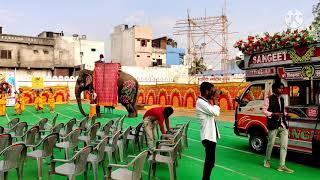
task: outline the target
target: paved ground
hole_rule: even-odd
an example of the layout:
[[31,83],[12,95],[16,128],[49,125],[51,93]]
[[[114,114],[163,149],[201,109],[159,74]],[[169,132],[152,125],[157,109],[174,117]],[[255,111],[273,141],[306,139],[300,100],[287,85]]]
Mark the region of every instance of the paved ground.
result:
[[[272,167],[268,170],[261,165],[265,156],[253,153],[248,150],[248,142],[247,138],[235,136],[232,129],[233,123],[231,122],[219,121],[218,124],[222,136],[217,146],[217,157],[216,166],[213,171],[212,179],[235,179],[239,180],[244,179],[314,179],[319,179],[319,166],[312,165],[309,156],[305,156],[300,154],[289,153],[287,165],[296,171],[294,174],[288,174],[276,171],[278,160],[278,154],[276,150],[272,162]],[[189,130],[188,135],[189,148],[183,150],[182,159],[178,158],[179,165],[177,169],[177,174],[178,180],[190,179],[191,180],[200,180],[201,176],[204,159],[204,150],[201,144],[199,136],[199,125],[194,116],[194,112],[187,110],[177,112],[184,116],[176,116],[172,118],[171,124],[182,123],[192,120]],[[57,105],[55,112],[60,114],[57,122],[66,122],[73,117],[79,119],[83,118],[79,112],[75,104]],[[35,113],[34,107],[27,107],[26,111],[23,115],[19,116],[22,120],[30,123],[34,123],[39,119],[44,117],[53,118],[54,114],[49,114],[47,108],[45,113]],[[35,160],[28,159],[24,169],[24,179],[36,179],[37,170]],[[153,179],[169,180],[168,166],[164,165],[159,165],[157,169],[156,177]],[[126,113],[125,111],[115,110],[113,114],[105,114],[97,120],[104,124],[113,118],[117,118]],[[125,119],[125,128],[131,125],[134,126],[141,122],[142,115],[136,118]],[[224,113],[219,119],[225,119],[229,121],[233,119],[232,113]],[[64,158],[63,151],[55,150],[55,158]],[[10,171],[9,175],[9,179],[17,179],[16,171]],[[49,168],[45,163],[44,168],[44,179],[48,179],[47,173]],[[5,125],[7,122],[7,117],[0,117],[0,125]],[[13,118],[13,108],[8,108],[8,118]],[[146,179],[148,167],[146,162],[143,173],[144,179]],[[59,176],[52,176],[55,180],[66,179]],[[89,178],[94,179],[91,169],[89,173]],[[88,112],[88,105],[84,105],[84,109]],[[102,169],[99,169],[99,175],[102,176]],[[132,153],[131,144],[129,148],[129,153]],[[84,179],[80,175],[77,179]]]

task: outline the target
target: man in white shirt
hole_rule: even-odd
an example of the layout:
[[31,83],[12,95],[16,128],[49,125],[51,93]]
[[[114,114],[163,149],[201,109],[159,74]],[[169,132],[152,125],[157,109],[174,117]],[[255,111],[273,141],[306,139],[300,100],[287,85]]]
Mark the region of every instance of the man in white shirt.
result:
[[[205,148],[206,156],[204,165],[203,174],[202,180],[210,180],[210,175],[215,163],[215,155],[216,143],[220,136],[214,117],[220,116],[220,108],[217,104],[218,98],[217,91],[214,87],[214,85],[208,82],[203,82],[200,86],[200,90],[201,96],[197,99],[196,106],[196,115],[199,120],[201,128],[200,132],[201,138],[202,143]],[[210,103],[214,98],[214,105]]]

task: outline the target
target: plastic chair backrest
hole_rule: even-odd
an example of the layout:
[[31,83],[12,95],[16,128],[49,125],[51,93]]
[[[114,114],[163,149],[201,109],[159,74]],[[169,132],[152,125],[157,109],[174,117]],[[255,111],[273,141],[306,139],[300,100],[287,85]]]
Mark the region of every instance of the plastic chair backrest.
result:
[[143,125],[143,123],[139,123],[135,128],[135,136],[139,136],[139,134]]
[[89,132],[90,140],[95,140],[96,139],[96,135],[98,130],[100,127],[100,123],[98,122],[96,123],[92,126],[91,127]]
[[102,129],[105,134],[109,134],[111,128],[114,123],[113,119],[112,121],[111,119],[109,122],[104,125]]
[[72,130],[73,127],[76,123],[76,119],[74,118],[70,120],[69,120],[66,125],[66,134],[69,134]]
[[86,118],[82,119],[79,125],[79,127],[83,132],[86,128],[86,126],[88,122],[88,117],[84,117]]
[[111,145],[113,149],[116,149],[117,145],[117,143],[121,134],[121,131],[118,131],[113,135],[112,140],[112,145]]
[[185,127],[184,132],[185,135],[187,135],[189,126],[191,121],[192,120],[189,120]]
[[67,136],[67,138],[68,136],[67,141],[69,141],[70,145],[70,148],[73,148],[77,146],[78,144],[78,140],[79,142],[78,137],[79,137],[81,133],[81,129],[79,128],[76,129],[70,132]]
[[29,129],[26,133],[25,142],[26,145],[35,145],[35,142],[36,136],[39,132],[40,129],[39,126],[33,126],[33,127]]
[[64,124],[62,123],[61,123],[57,124],[57,125],[53,127],[51,132],[54,133],[59,133],[60,131],[64,126]]
[[79,174],[85,171],[86,170],[87,162],[87,158],[90,152],[91,152],[91,148],[92,148],[91,146],[87,146],[82,149],[76,154],[75,155],[72,159],[74,159],[75,169],[75,174]]
[[23,164],[26,157],[26,145],[22,143],[18,143],[9,146],[2,151],[0,155],[3,156],[3,171],[8,171],[8,170],[17,168]]
[[105,148],[106,144],[108,144],[110,138],[111,137],[107,136],[96,146],[98,147],[97,150],[97,156],[98,162],[100,162],[104,159],[105,153]]
[[121,130],[122,132],[123,128],[123,124],[125,119],[125,115],[121,117],[119,121],[119,123],[117,129],[117,130]]
[[144,151],[140,153],[133,161],[134,161],[133,164],[132,180],[142,179],[141,178],[141,177],[144,166],[145,161],[148,154],[148,151]]
[[12,141],[11,134],[0,134],[0,152],[7,147],[12,144]]
[[97,116],[95,115],[91,118],[91,122],[90,126],[93,126],[96,122]]
[[57,142],[59,138],[59,134],[57,133],[53,133],[51,134],[50,134],[43,139],[43,146],[42,157],[48,157],[53,155],[53,151],[54,147]]
[[47,119],[49,118],[45,118],[41,119],[38,123],[38,127],[39,125],[40,130],[44,130],[45,128],[46,122],[47,124],[49,120]]
[[12,128],[13,127],[18,123],[20,122],[20,119],[18,118],[14,118],[9,121],[11,122],[8,122],[8,128]]
[[15,136],[22,136],[27,129],[27,123],[25,122],[21,122],[17,123],[13,128],[14,133],[15,131]]
[[130,126],[121,134],[123,145],[124,143],[124,147],[126,147],[127,141],[127,136],[130,134],[131,130],[131,126]]
[[52,127],[54,127],[56,123],[57,119],[59,115],[60,114],[56,114],[52,120]]

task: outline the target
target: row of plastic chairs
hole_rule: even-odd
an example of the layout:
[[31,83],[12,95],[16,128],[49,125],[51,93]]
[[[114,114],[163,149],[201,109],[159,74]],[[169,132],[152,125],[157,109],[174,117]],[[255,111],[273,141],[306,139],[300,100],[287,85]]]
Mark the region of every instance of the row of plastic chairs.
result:
[[179,124],[172,128],[174,130],[174,134],[166,134],[162,135],[160,139],[156,143],[156,149],[153,150],[153,155],[149,158],[148,163],[149,161],[149,168],[148,179],[150,179],[151,175],[155,176],[156,170],[156,166],[158,163],[167,164],[169,169],[170,179],[171,180],[175,180],[177,179],[176,174],[176,166],[178,166],[178,162],[177,158],[179,153],[180,159],[182,158],[182,140],[183,138],[186,149],[188,147],[187,140],[187,134],[190,121],[189,121],[185,124]]
[[[87,135],[80,136],[82,130],[81,130],[80,126],[74,129],[67,135],[61,136],[63,141],[55,144],[57,148],[59,143],[69,144],[66,142],[77,141],[81,140],[86,141],[84,146],[93,146],[97,142],[91,143],[87,143],[92,133],[94,130],[97,136],[99,134],[104,135],[103,140],[99,142],[106,140],[108,145],[104,147],[104,152],[97,146],[96,151],[100,152],[100,154],[108,154],[109,163],[112,163],[112,156],[117,164],[117,151],[120,150],[120,160],[123,161],[123,148],[126,154],[128,154],[128,140],[132,140],[132,144],[134,147],[137,142],[141,152],[139,142],[143,142],[143,131],[142,123],[138,124],[135,128],[129,127],[121,133],[122,125],[118,126],[117,124],[124,124],[123,123],[124,116],[122,119],[122,123],[120,121],[121,118],[115,121],[116,123],[112,120],[107,123],[103,126],[102,131],[97,132],[98,127],[100,127],[100,123],[96,123],[87,130]],[[190,122],[186,123],[188,124],[178,126],[174,128],[176,131],[175,135],[170,138],[175,140],[173,141],[164,140],[158,141],[157,147],[162,147],[156,150],[157,152],[175,152],[177,148],[179,150],[181,159],[181,149],[182,151],[181,142],[181,137],[185,137],[185,147],[187,147],[187,130]],[[156,160],[160,158],[161,159],[160,153],[157,154],[160,154],[155,156],[151,159],[149,158],[150,167],[151,167],[149,171],[152,171],[154,166],[154,162],[158,162]],[[169,161],[174,163],[169,163],[170,175],[174,177],[175,171],[175,164],[178,161]],[[92,163],[95,176],[95,179],[97,179],[97,167]],[[93,159],[98,159],[93,156],[88,156],[88,161],[90,158],[93,163]],[[41,174],[39,174],[43,170],[38,170],[38,176],[41,177]],[[111,129],[118,130],[116,133],[112,132]],[[168,146],[169,143],[170,148],[164,149],[162,148]],[[77,153],[70,159],[74,159]],[[174,143],[174,147],[172,142],[177,142],[179,143]],[[77,148],[78,144],[79,143],[75,143]],[[78,124],[82,124],[83,120]],[[105,132],[106,129],[110,132]],[[98,164],[102,162],[99,160]],[[38,163],[38,167],[41,163]],[[38,169],[42,169],[40,166]],[[84,137],[88,138],[85,140]],[[66,159],[69,160],[68,156]],[[72,175],[68,178],[73,177]],[[126,157],[131,157],[130,155]],[[102,158],[97,158],[100,160]],[[66,153],[66,155],[70,153]],[[155,169],[153,172],[155,173]],[[105,169],[105,167],[102,168]]]

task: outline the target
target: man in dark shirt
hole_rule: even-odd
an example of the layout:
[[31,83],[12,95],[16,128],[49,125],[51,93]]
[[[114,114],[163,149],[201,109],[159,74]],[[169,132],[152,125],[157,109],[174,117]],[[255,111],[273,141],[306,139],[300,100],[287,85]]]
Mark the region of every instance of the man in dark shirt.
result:
[[263,108],[263,112],[267,117],[268,138],[268,142],[266,152],[266,157],[264,163],[264,167],[270,168],[270,159],[275,140],[278,134],[280,135],[280,162],[279,166],[277,170],[286,172],[293,173],[294,171],[290,169],[285,166],[285,161],[287,152],[288,140],[288,128],[287,124],[285,120],[284,101],[283,97],[281,97],[283,90],[284,86],[281,82],[277,82],[272,85],[272,92],[274,93],[265,99]]
[[172,113],[173,115],[173,108],[171,107],[157,107],[155,108],[149,109],[144,115],[143,120],[146,133],[147,137],[148,144],[148,148],[152,150],[154,147],[154,140],[156,136],[157,128],[157,124],[159,124],[162,134],[165,134],[164,125],[164,120],[166,125],[167,130],[173,133],[173,131],[174,130],[170,129],[169,122],[169,117]]

